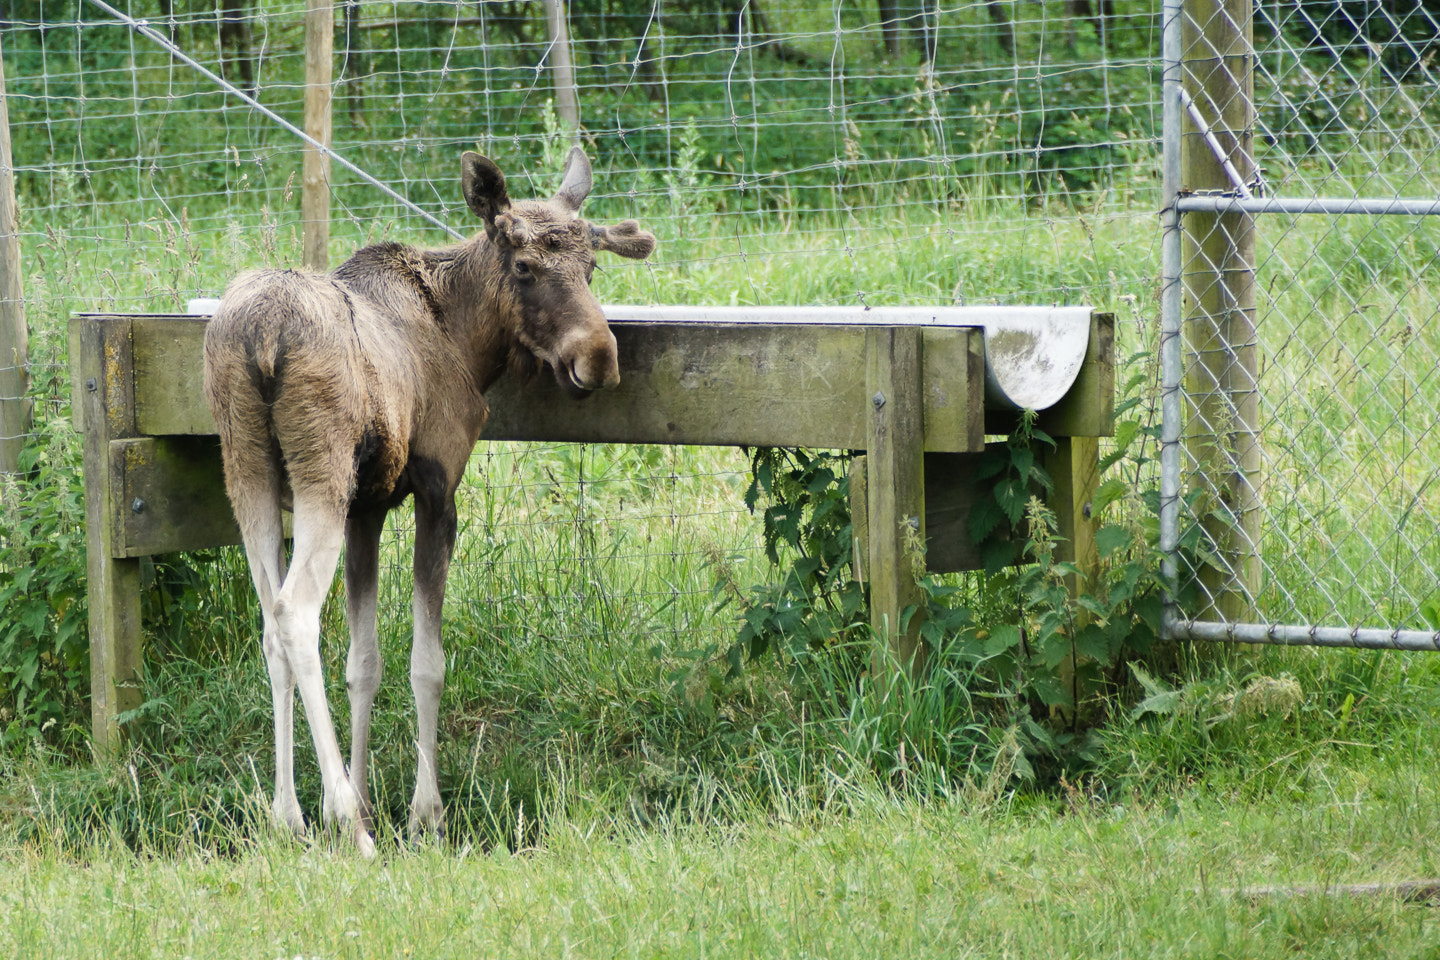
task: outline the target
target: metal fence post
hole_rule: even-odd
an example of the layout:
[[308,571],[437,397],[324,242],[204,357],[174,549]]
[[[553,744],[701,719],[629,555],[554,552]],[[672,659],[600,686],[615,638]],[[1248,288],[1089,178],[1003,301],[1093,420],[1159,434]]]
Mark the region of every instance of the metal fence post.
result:
[[[1162,227],[1159,361],[1161,376],[1162,435],[1160,449],[1160,544],[1163,573],[1173,580],[1178,574],[1177,558],[1181,472],[1180,442],[1181,422],[1180,384],[1184,373],[1180,333],[1183,296],[1180,275],[1182,254],[1181,215],[1177,206],[1180,188],[1180,139],[1181,41],[1182,0],[1164,0],[1162,11]],[[1173,597],[1167,597],[1166,626],[1178,617]]]
[[28,396],[28,333],[25,318],[16,196],[14,186],[11,143],[3,63],[0,59],[0,473],[15,472],[19,467],[19,454],[31,426],[31,402]]
[[[1186,453],[1193,475],[1208,478],[1208,491],[1198,506],[1219,563],[1199,571],[1204,598],[1197,616],[1231,621],[1253,619],[1260,579],[1261,459],[1259,440],[1258,351],[1256,329],[1254,216],[1244,212],[1188,213],[1184,219],[1182,262],[1186,393],[1190,400],[1184,432]],[[1193,108],[1182,116],[1180,188],[1183,193],[1242,194],[1255,173],[1252,144],[1254,126],[1252,0],[1185,0],[1182,21],[1182,95],[1193,101]]]

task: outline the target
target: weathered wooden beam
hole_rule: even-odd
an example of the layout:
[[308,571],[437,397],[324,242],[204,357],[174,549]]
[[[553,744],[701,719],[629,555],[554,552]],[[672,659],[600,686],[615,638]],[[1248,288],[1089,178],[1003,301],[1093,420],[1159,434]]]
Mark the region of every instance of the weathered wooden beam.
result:
[[[868,395],[862,378],[867,330],[888,329],[854,326],[613,322],[622,373],[621,385],[576,403],[545,376],[523,386],[505,377],[486,394],[492,409],[482,439],[562,442],[566,441],[865,448]],[[137,432],[146,435],[213,435],[215,428],[203,398],[201,359],[205,322],[203,318],[135,317],[134,324]],[[983,338],[977,327],[934,327],[914,328],[925,343],[924,448],[950,452],[979,449],[983,442]]]
[[[976,479],[976,474],[986,455],[982,453],[930,453],[924,455],[924,491],[926,551],[926,570],[931,573],[951,573],[984,569],[983,557],[971,534],[970,517],[975,505],[992,497],[994,478]],[[1054,559],[1075,562],[1088,578],[1099,567],[1090,508],[1099,479],[1098,439],[1060,437],[1055,450],[1046,449],[1041,462],[1055,485],[1047,503],[1056,514],[1059,538]],[[849,478],[852,524],[857,531],[868,528],[868,468],[866,456],[851,461]],[[987,448],[1004,444],[987,444]]]
[[976,504],[993,497],[993,478],[978,481],[974,475],[984,458],[984,453],[930,453],[925,456],[924,471],[927,547],[926,553],[927,569],[934,574],[983,569],[983,559],[971,533],[970,516]]
[[240,534],[225,492],[218,437],[175,437],[142,437],[112,440],[109,444],[112,491],[110,548],[116,558],[138,557],[177,551],[205,549],[241,543]]
[[134,318],[133,329],[135,376],[135,414],[137,433],[149,436],[178,435],[214,435],[216,430],[203,394],[203,340],[206,321],[200,318],[144,316]]
[[[867,484],[866,577],[869,583],[871,624],[877,636],[888,639],[890,655],[912,675],[924,669],[924,647],[919,641],[919,628],[923,615],[923,596],[917,578],[923,571],[923,559],[917,548],[925,542],[924,463],[923,459],[924,413],[924,340],[920,328],[878,327],[866,329],[865,380],[867,423]],[[889,676],[889,670],[879,650],[873,668],[874,676]],[[913,604],[921,609],[901,630],[903,612]]]
[[[867,331],[886,328],[743,324],[727,325],[611,323],[619,346],[621,385],[576,405],[548,380],[525,386],[502,380],[488,394],[493,413],[481,438],[494,439],[866,448],[868,391],[858,372],[864,367]],[[979,331],[969,328],[914,329],[931,346],[935,368],[924,371],[935,388],[917,397],[927,416],[922,443],[927,449],[966,450],[983,443],[983,349]]]
[[133,359],[131,345],[132,322],[127,319],[113,318],[99,322],[72,321],[73,404],[83,409],[78,416],[83,426],[83,463],[86,498],[87,565],[90,628],[92,728],[97,755],[114,756],[122,740],[116,717],[140,704],[140,560],[117,558],[114,518],[121,496],[110,454],[111,441],[134,436]]
[[1073,561],[1086,582],[1070,577],[1068,585],[1072,595],[1077,595],[1093,582],[1099,570],[1100,562],[1094,535],[1097,526],[1093,519],[1091,505],[1100,481],[1098,437],[1057,437],[1055,449],[1044,448],[1042,463],[1054,486],[1047,503],[1055,514],[1062,542],[1057,545],[1055,559]]

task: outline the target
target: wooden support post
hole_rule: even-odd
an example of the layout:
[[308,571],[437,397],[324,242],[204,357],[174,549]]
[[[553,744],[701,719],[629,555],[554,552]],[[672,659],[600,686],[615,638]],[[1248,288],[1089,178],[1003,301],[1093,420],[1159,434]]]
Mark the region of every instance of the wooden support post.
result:
[[571,56],[565,9],[563,0],[544,0],[550,41],[549,55],[554,79],[557,113],[567,134],[578,140],[580,123],[578,99]]
[[[305,20],[305,72],[304,127],[306,134],[328,148],[332,142],[333,0],[307,0]],[[315,270],[328,270],[328,254],[330,207],[330,163],[327,155],[307,144],[303,155],[302,178],[302,233],[304,265]]]
[[[1191,402],[1184,429],[1189,475],[1206,478],[1213,501],[1201,506],[1224,571],[1205,566],[1200,573],[1203,608],[1193,612],[1199,619],[1252,620],[1261,571],[1259,554],[1261,459],[1259,440],[1258,347],[1255,328],[1255,223],[1248,214],[1189,213],[1185,216],[1182,272],[1185,303],[1186,393]],[[1183,82],[1228,158],[1244,181],[1254,177],[1253,141],[1254,111],[1251,0],[1194,0],[1186,4],[1183,37]],[[1187,114],[1182,139],[1182,184],[1190,191],[1230,191],[1234,188],[1222,164]]]
[[[914,675],[924,668],[924,652],[917,635],[923,614],[914,616],[903,633],[899,627],[904,609],[912,605],[922,605],[922,594],[916,579],[924,572],[915,546],[925,543],[924,465],[924,383],[923,330],[919,328],[876,327],[866,330],[866,392],[868,396],[866,486],[868,541],[865,576],[870,585],[871,621],[877,635],[888,639],[893,657]],[[879,651],[873,669],[876,677],[888,674]]]
[[115,717],[140,705],[139,672],[141,656],[140,615],[140,559],[120,557],[116,518],[138,506],[121,502],[124,487],[116,481],[117,468],[112,442],[135,436],[133,384],[132,321],[115,318],[100,321],[81,319],[71,321],[72,396],[83,435],[91,669],[92,724],[97,755],[115,756],[123,740]]
[[1068,579],[1071,596],[1078,596],[1094,579],[1099,569],[1099,556],[1094,535],[1097,526],[1092,517],[1091,505],[1099,485],[1099,441],[1097,437],[1056,437],[1056,449],[1045,448],[1043,464],[1054,485],[1049,504],[1055,514],[1059,533],[1067,542],[1060,544],[1056,552],[1056,559],[1072,561],[1085,579],[1083,583],[1072,577]]
[[25,315],[16,199],[14,185],[11,143],[3,63],[0,59],[0,474],[18,470],[20,451],[31,428],[31,402],[28,396],[28,334]]

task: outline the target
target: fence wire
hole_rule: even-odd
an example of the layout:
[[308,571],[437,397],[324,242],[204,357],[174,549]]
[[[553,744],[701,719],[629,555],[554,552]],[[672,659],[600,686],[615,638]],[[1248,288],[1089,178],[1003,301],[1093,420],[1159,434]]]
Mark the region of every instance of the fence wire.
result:
[[[1049,0],[1045,2],[814,4],[785,0],[720,5],[590,0],[565,5],[583,141],[596,166],[596,189],[585,209],[595,219],[639,218],[661,239],[648,264],[602,263],[596,293],[609,302],[720,304],[1090,303],[1121,316],[1125,351],[1151,340],[1158,238],[1159,18],[1150,0]],[[65,320],[76,311],[175,312],[193,297],[215,296],[244,267],[300,263],[300,145],[291,134],[85,0],[13,0],[0,27],[16,170],[35,421],[32,446],[75,454],[69,427]],[[696,648],[735,629],[710,599],[717,564],[735,564],[739,579],[764,576],[756,522],[743,505],[747,460],[733,449],[490,445],[479,448],[462,496],[462,528],[447,605],[468,629],[516,644],[608,639]],[[518,196],[553,189],[568,142],[556,109],[553,44],[541,3],[517,0],[339,3],[335,9],[333,148],[446,225],[472,231],[456,182],[459,151],[477,148],[500,162]],[[133,0],[116,6],[292,123],[302,122],[305,4],[290,0]],[[332,168],[331,263],[374,239],[444,244],[444,232],[343,169]],[[382,610],[405,608],[407,521],[396,522]]]
[[[1174,326],[1185,342],[1183,363],[1169,385],[1183,394],[1171,438],[1185,449],[1172,492],[1179,500],[1174,536],[1193,597],[1182,611],[1178,636],[1440,649],[1440,450],[1436,414],[1440,385],[1440,323],[1433,275],[1440,246],[1440,217],[1190,212],[1181,218],[1183,304]],[[1197,98],[1227,151],[1254,156],[1240,177],[1258,199],[1249,212],[1275,197],[1326,209],[1392,209],[1406,199],[1412,211],[1440,212],[1440,86],[1436,82],[1440,8],[1428,3],[1370,4],[1294,1],[1255,4],[1253,27],[1230,4],[1186,2],[1178,13],[1181,85],[1223,95]],[[1187,182],[1197,166],[1182,158],[1181,194],[1236,197],[1242,185]],[[1208,161],[1197,122],[1166,148]],[[1237,147],[1237,135],[1253,132],[1250,152]]]
[[[1090,303],[1121,317],[1119,356],[1154,347],[1161,209],[1162,18],[1155,0],[819,5],[783,0],[710,6],[613,1],[566,5],[583,140],[598,168],[591,216],[641,218],[662,240],[649,264],[608,264],[597,281],[603,299],[661,303]],[[1188,358],[1179,367],[1173,536],[1190,589],[1184,616],[1234,628],[1267,624],[1422,632],[1440,629],[1437,410],[1436,217],[1185,213]],[[17,183],[35,446],[70,451],[65,320],[76,311],[171,312],[195,296],[213,296],[243,267],[300,262],[300,147],[291,134],[83,0],[16,0],[0,26]],[[1232,107],[1248,118],[1252,162],[1208,186],[1185,185],[1192,204],[1249,191],[1257,202],[1330,200],[1427,208],[1440,193],[1437,11],[1432,1],[1285,0],[1244,6],[1250,23],[1224,23],[1225,5],[1184,3],[1186,83],[1243,62],[1228,100],[1195,99],[1195,110],[1221,134]],[[552,606],[597,584],[627,617],[570,627],[576,606],[544,630],[704,633],[711,559],[754,549],[754,524],[740,504],[744,459],[730,451],[578,447],[482,448],[466,498],[474,537],[462,537],[454,604]],[[553,187],[567,142],[557,114],[552,38],[540,2],[342,2],[335,23],[334,148],[443,223],[469,230],[453,172],[459,150],[477,147],[502,163],[520,195]],[[292,123],[302,119],[303,4],[281,0],[161,0],[122,7]],[[345,170],[332,170],[332,263],[376,238],[442,244],[444,232]],[[1247,35],[1244,51],[1205,49],[1217,25]],[[1214,305],[1247,277],[1246,300]]]

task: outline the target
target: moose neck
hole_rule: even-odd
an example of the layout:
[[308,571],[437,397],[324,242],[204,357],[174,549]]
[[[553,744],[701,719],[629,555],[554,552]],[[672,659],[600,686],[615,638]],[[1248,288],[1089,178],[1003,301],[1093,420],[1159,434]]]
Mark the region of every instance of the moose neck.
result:
[[504,373],[519,342],[517,336],[519,317],[513,298],[509,296],[502,260],[493,243],[483,233],[471,239],[436,252],[436,294],[446,331],[465,366],[482,394]]

